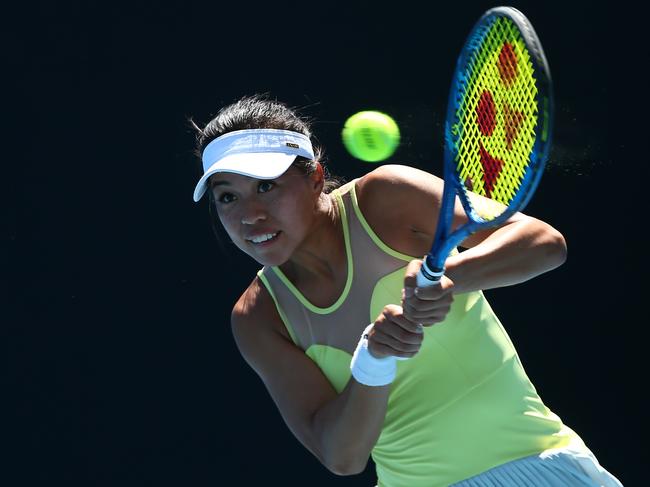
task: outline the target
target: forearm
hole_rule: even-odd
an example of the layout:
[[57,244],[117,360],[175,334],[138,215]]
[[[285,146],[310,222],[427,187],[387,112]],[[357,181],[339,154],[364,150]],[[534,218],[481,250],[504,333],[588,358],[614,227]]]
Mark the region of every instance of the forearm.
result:
[[314,437],[318,439],[320,445],[321,460],[331,471],[340,475],[347,475],[359,473],[365,468],[371,451],[375,444],[380,434],[386,412],[390,386],[364,386],[351,377],[346,387],[337,397],[319,409],[313,418]]
[[507,286],[525,281],[559,266],[566,260],[566,244],[561,234],[540,220],[524,217],[498,229],[479,244],[447,259],[446,264],[446,274],[454,283],[454,294]]

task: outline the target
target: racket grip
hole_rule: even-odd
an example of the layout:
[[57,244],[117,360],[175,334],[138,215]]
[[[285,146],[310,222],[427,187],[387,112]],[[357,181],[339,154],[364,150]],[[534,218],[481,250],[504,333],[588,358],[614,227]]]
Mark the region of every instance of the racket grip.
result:
[[431,269],[427,264],[427,259],[424,259],[419,273],[418,273],[416,278],[417,286],[422,288],[426,287],[430,287],[438,284],[441,278],[444,274],[444,269]]

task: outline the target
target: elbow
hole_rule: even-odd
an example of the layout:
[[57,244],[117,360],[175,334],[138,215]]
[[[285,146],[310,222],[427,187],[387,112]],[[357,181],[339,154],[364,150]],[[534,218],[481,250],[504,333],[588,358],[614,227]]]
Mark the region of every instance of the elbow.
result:
[[326,465],[329,471],[336,475],[341,476],[348,476],[357,475],[361,473],[365,470],[366,464],[357,463],[355,464],[351,462],[338,462],[336,463],[331,463],[328,465]]
[[339,476],[350,476],[359,474],[363,472],[367,465],[368,457],[364,458],[357,457],[353,454],[343,455],[339,454],[334,458],[328,458],[323,461],[324,466],[332,473]]
[[[321,421],[317,421],[317,415],[313,415],[312,422],[310,449],[324,467],[337,476],[352,476],[362,473],[366,468],[373,447],[377,439],[371,442],[369,438],[361,438],[348,427],[343,426],[339,423],[325,423],[319,415]],[[342,428],[345,434],[341,434]],[[361,430],[361,435],[365,436]]]
[[560,266],[567,260],[567,245],[564,236],[558,231],[553,228],[549,228],[545,233],[545,236],[543,244],[545,260],[549,271]]

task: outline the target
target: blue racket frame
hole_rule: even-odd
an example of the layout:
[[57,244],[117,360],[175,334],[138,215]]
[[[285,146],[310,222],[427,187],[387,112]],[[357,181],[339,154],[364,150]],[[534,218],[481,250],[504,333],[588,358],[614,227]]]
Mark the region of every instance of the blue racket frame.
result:
[[[440,213],[432,248],[424,260],[418,285],[426,284],[433,285],[444,275],[444,264],[450,252],[469,236],[477,231],[500,225],[527,205],[539,184],[550,149],[552,136],[554,105],[550,70],[539,40],[531,24],[522,13],[511,7],[497,7],[487,11],[477,22],[470,33],[458,59],[452,80],[446,115],[444,159],[444,187]],[[494,219],[486,220],[479,216],[472,206],[463,183],[459,179],[456,169],[456,158],[459,150],[456,142],[460,137],[460,133],[454,133],[454,128],[459,131],[461,126],[455,118],[463,98],[466,67],[473,62],[472,53],[480,47],[484,37],[495,20],[504,16],[514,22],[519,30],[530,54],[534,70],[537,75],[538,103],[538,119],[534,130],[538,135],[531,151],[529,163],[518,191],[505,211]],[[458,196],[469,221],[452,231],[456,195]]]

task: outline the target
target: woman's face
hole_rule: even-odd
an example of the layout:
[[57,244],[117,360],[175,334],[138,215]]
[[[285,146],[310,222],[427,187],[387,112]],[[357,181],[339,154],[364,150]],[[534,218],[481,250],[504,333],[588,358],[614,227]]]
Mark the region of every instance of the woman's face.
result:
[[317,183],[319,177],[305,176],[292,166],[281,177],[271,180],[263,180],[231,173],[218,173],[212,176],[209,182],[220,221],[231,239],[241,250],[263,265],[280,265],[286,262],[308,234],[315,215],[316,206],[320,192],[320,188]]

